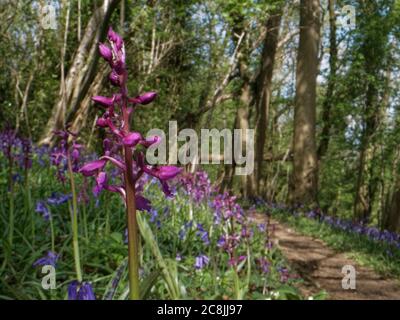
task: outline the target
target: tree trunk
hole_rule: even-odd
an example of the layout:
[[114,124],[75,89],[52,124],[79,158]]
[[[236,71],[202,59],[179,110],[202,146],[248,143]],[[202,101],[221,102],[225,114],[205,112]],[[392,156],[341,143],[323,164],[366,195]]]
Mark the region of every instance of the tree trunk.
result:
[[256,162],[255,166],[255,170],[253,174],[249,176],[249,188],[248,192],[250,196],[256,196],[260,194],[260,183],[266,137],[268,122],[269,110],[271,98],[272,80],[274,65],[278,42],[280,24],[281,22],[281,9],[278,9],[278,11],[272,14],[267,21],[266,26],[267,31],[265,36],[260,71],[256,83],[255,102],[257,114],[256,117],[256,124],[255,128],[256,134],[255,158]]
[[[378,4],[371,2],[366,2],[362,8],[362,14],[371,16],[381,22],[372,34],[366,25],[365,27],[365,39],[361,46],[360,51],[364,58],[364,68],[367,80],[366,85],[366,91],[363,116],[363,131],[361,139],[361,145],[359,159],[357,183],[356,184],[354,202],[354,220],[368,222],[372,213],[373,205],[376,192],[378,179],[374,163],[376,158],[377,145],[383,118],[383,113],[389,104],[389,92],[390,72],[386,70],[386,81],[382,76],[385,66],[385,59],[388,53],[387,47],[390,28],[380,16],[380,9]],[[383,97],[379,92],[384,91]]]
[[336,77],[337,69],[338,53],[336,35],[336,17],[335,13],[334,0],[328,0],[328,6],[330,26],[330,59],[329,57],[330,72],[328,80],[328,85],[326,93],[323,104],[322,118],[323,126],[320,142],[318,150],[318,158],[320,161],[322,157],[324,157],[327,152],[330,140],[331,118],[331,110],[334,103],[333,101],[335,85],[336,85]]
[[[64,87],[60,92],[64,92],[55,104],[41,138],[39,144],[50,144],[53,139],[53,132],[63,127],[65,123],[71,121],[75,113],[78,109],[80,103],[86,94],[93,80],[99,56],[97,48],[99,42],[105,35],[110,17],[119,0],[104,0],[103,5],[94,12],[87,25],[83,36],[66,77]],[[64,102],[66,106],[65,111],[63,107]]]
[[290,200],[292,204],[298,204],[311,205],[317,203],[317,176],[318,178],[316,143],[315,135],[316,115],[316,81],[318,73],[318,56],[320,37],[320,9],[318,0],[301,0],[300,7],[300,40],[297,61],[296,94],[294,121],[293,154],[293,171],[291,185]]
[[[241,135],[242,151],[247,152],[246,148],[247,146],[246,132],[249,128],[249,106],[251,98],[251,93],[249,81],[245,77],[243,85],[241,89],[240,100],[240,105],[237,111],[237,119],[235,128],[241,130]],[[248,179],[248,175],[241,175],[241,186],[242,194],[244,198],[248,198],[249,194],[247,193]]]
[[387,218],[385,227],[389,230],[395,232],[399,232],[400,230],[400,175],[399,175],[396,182],[396,186],[386,211],[386,216]]

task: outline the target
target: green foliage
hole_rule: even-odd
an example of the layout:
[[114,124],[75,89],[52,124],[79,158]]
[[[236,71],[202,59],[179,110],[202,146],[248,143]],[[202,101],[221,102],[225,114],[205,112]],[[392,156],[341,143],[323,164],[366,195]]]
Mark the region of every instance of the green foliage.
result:
[[[180,190],[174,200],[166,199],[158,187],[151,184],[145,189],[145,196],[151,200],[155,211],[150,213],[144,212],[139,214],[138,221],[142,237],[140,253],[141,269],[141,297],[148,299],[270,299],[303,299],[296,287],[302,281],[295,276],[283,281],[279,269],[284,268],[290,269],[278,248],[266,249],[265,244],[268,239],[265,231],[258,230],[257,223],[251,226],[254,235],[251,241],[242,245],[238,250],[249,257],[238,266],[236,273],[228,264],[228,255],[216,245],[223,231],[218,224],[213,224],[214,214],[208,203],[195,204]],[[1,283],[0,297],[4,299],[65,299],[68,285],[75,277],[72,249],[70,201],[57,205],[49,205],[55,232],[55,250],[60,256],[56,269],[56,290],[44,290],[41,285],[43,275],[40,267],[35,268],[31,265],[51,248],[49,221],[45,221],[39,213],[33,212],[33,218],[36,234],[32,236],[30,211],[34,211],[36,203],[51,196],[53,192],[67,193],[66,186],[57,181],[55,169],[47,164],[41,165],[35,160],[29,179],[32,199],[31,207],[26,207],[24,199],[26,196],[25,183],[15,183],[15,204],[16,227],[12,255],[8,255],[9,251],[7,237],[1,238]],[[88,181],[84,181],[80,175],[76,175],[75,179],[81,199],[87,198],[87,202],[81,200],[78,205],[80,254],[84,281],[90,281],[93,285],[98,299],[126,299],[128,294],[126,259],[127,246],[124,242],[125,234],[125,214],[123,204],[118,195],[102,193],[98,199],[89,194],[91,187]],[[0,177],[0,194],[3,205],[0,212],[0,218],[8,230],[8,211],[7,172],[8,168],[5,161],[1,158]],[[194,266],[196,258],[201,254],[208,255],[210,263],[198,271]],[[210,244],[205,244],[196,231],[199,222],[209,234]],[[258,258],[265,258],[269,264],[269,272],[265,273],[261,270],[257,262]],[[192,227],[188,228],[184,237],[180,238],[180,232],[193,215]],[[179,262],[177,256],[182,257]]]

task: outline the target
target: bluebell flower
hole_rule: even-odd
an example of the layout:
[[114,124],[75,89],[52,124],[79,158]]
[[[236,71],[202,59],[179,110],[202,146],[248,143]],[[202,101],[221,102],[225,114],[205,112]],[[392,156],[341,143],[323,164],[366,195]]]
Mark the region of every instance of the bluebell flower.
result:
[[262,224],[258,224],[258,228],[260,232],[265,232],[266,230],[266,224],[264,223],[260,223]]
[[265,258],[264,257],[256,260],[260,269],[264,274],[268,274],[270,270],[270,265],[269,261]]
[[221,236],[217,242],[217,246],[221,248],[225,246],[226,241],[226,237],[225,236]]
[[13,181],[13,182],[18,183],[22,181],[23,179],[23,178],[19,173],[15,173],[15,175],[14,173],[12,177]]
[[200,256],[196,257],[195,264],[194,266],[196,270],[199,270],[204,268],[209,262],[209,258],[205,255],[198,255]]
[[50,251],[48,251],[46,256],[40,258],[33,263],[33,265],[34,267],[47,265],[51,265],[56,268],[56,264],[59,257],[59,255],[54,252]]
[[201,224],[198,223],[197,226],[198,231],[197,231],[196,235],[199,236],[205,245],[209,245],[210,243],[208,233]]
[[94,293],[93,288],[90,283],[86,282],[80,283],[79,282],[75,280],[75,281],[71,282],[69,286],[68,287],[68,300],[96,300],[95,294]]
[[124,244],[128,244],[128,231],[126,227],[124,234]]
[[51,196],[47,199],[47,203],[53,205],[60,205],[66,202],[73,197],[72,196],[71,194],[65,194],[57,193],[53,192]]
[[44,145],[45,146],[38,147],[34,147],[34,151],[36,154],[38,158],[37,159],[40,166],[43,167],[47,164],[46,162],[48,161],[50,152],[48,146]]
[[311,211],[307,213],[307,217],[311,219],[313,219],[317,217],[317,213],[315,211]]
[[210,244],[209,235],[208,237],[208,232],[205,231],[201,236],[201,239],[205,245],[209,245]]
[[280,280],[282,283],[286,283],[288,281],[289,277],[289,270],[286,268],[282,267],[278,267],[277,270],[279,272],[280,276]]
[[150,213],[151,217],[150,218],[150,222],[153,223],[155,222],[158,216],[158,212],[154,209],[151,209],[149,213]]
[[185,238],[186,232],[184,229],[181,229],[178,234],[179,239],[182,240]]
[[158,218],[158,212],[154,209],[150,209],[149,214],[150,212],[150,218],[149,220],[151,223],[155,223],[157,228],[159,229],[161,226],[161,222]]
[[39,201],[36,203],[35,212],[40,213],[42,214],[43,218],[47,221],[51,218],[51,214],[50,210],[47,206],[43,201]]
[[170,212],[170,208],[167,206],[166,206],[163,211],[163,215],[165,216],[169,216]]
[[193,224],[193,220],[191,220],[187,222],[184,224],[184,227],[186,230],[191,228]]

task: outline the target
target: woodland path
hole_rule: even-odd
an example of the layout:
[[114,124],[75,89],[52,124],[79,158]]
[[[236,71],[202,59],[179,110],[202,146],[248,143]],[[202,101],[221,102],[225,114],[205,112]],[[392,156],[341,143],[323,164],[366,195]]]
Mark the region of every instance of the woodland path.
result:
[[[272,239],[278,245],[294,270],[304,281],[300,288],[301,292],[307,296],[317,293],[324,289],[328,294],[328,299],[335,300],[400,300],[400,281],[396,279],[390,279],[381,276],[368,267],[361,266],[353,260],[348,258],[345,253],[340,253],[336,252],[330,248],[321,240],[308,236],[301,235],[283,224],[275,220],[271,220],[269,224],[273,226]],[[344,265],[351,265],[355,267],[356,271],[356,290],[346,290],[342,289],[342,280],[344,276],[341,272]],[[267,215],[256,214],[252,217],[259,222],[267,222]]]

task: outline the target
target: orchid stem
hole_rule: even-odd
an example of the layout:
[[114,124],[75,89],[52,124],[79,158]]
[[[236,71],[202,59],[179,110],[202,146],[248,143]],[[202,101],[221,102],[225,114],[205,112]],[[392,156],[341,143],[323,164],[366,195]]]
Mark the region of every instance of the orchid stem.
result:
[[237,269],[237,267],[235,267],[233,268],[234,276],[234,281],[235,285],[236,297],[237,300],[241,300],[242,299],[240,291],[240,284],[239,277]]
[[[138,239],[138,227],[136,217],[135,190],[134,192],[135,187],[132,180],[132,177],[128,170],[125,174],[126,191],[127,199],[126,197],[127,211],[126,209],[127,217],[128,243],[129,277],[130,296],[129,294],[130,300],[138,300],[140,295],[139,294],[139,262]],[[132,165],[132,152],[129,147],[125,147],[125,160],[129,169]]]
[[75,263],[75,268],[78,282],[82,282],[82,274],[80,260],[79,244],[78,229],[78,224],[77,203],[77,199],[76,195],[75,184],[73,174],[71,161],[68,156],[68,168],[70,179],[71,188],[72,196],[72,222],[73,244],[73,251]]
[[[126,169],[124,174],[125,178],[126,196],[126,203],[127,223],[128,239],[129,283],[130,292],[129,296],[131,300],[140,300],[139,275],[139,234],[136,214],[135,183],[132,172],[133,154],[131,147],[124,146],[124,152]],[[123,103],[122,107],[124,122],[124,131],[129,133],[129,114],[127,108],[126,86],[121,91],[123,99]]]

